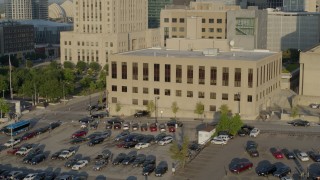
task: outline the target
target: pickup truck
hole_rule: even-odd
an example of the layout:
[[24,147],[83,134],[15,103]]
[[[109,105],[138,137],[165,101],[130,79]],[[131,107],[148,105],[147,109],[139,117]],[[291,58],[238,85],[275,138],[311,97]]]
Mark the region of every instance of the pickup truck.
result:
[[30,152],[33,148],[31,145],[26,145],[28,146],[24,146],[19,149],[15,154],[17,155],[24,156]]
[[76,153],[75,150],[65,150],[61,152],[58,157],[60,159],[67,159],[74,155]]

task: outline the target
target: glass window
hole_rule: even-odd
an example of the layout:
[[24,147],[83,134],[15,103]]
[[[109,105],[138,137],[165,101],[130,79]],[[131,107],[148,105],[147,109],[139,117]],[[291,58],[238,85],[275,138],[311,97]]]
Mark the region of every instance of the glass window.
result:
[[187,82],[188,84],[192,84],[193,82],[193,66],[189,65],[188,67],[187,65]]
[[122,86],[122,92],[127,92],[127,86]]
[[206,23],[206,19],[203,18],[202,21],[202,23]]
[[217,32],[220,33],[222,33],[222,28],[217,28]]
[[176,83],[182,83],[182,66],[180,65],[176,65]]
[[209,19],[209,23],[214,23],[214,19]]
[[236,18],[236,25],[235,29],[236,31],[236,35],[254,35],[255,33],[255,19],[253,18]]
[[154,95],[160,95],[160,89],[156,88],[154,88]]
[[224,86],[228,86],[229,76],[229,68],[225,67],[223,68],[222,81],[222,85]]
[[148,63],[143,63],[143,79],[144,81],[148,81],[149,70],[148,67]]
[[204,27],[203,29],[202,27],[202,32],[206,32]]
[[234,85],[236,87],[241,87],[241,68],[235,68],[235,78],[234,76],[235,80]]
[[222,96],[222,100],[228,100],[228,94],[227,93],[223,93]]
[[239,93],[235,94],[234,95],[234,101],[240,101],[240,97],[241,98]]
[[193,91],[187,91],[187,97],[193,97]]
[[111,99],[112,103],[117,103],[117,98],[116,97],[112,97]]
[[167,23],[169,22],[169,18],[164,18],[164,22]]
[[127,79],[127,63],[126,62],[122,62],[122,79]]
[[184,23],[185,21],[185,19],[183,18],[178,19],[180,20],[180,23]]
[[170,89],[165,89],[165,94],[166,96],[170,96]]
[[205,93],[203,92],[198,92],[198,98],[205,98]]
[[247,98],[247,102],[252,102],[252,95],[248,95]]
[[215,67],[211,67],[210,78],[210,84],[212,85],[216,85],[217,83],[217,68]]
[[113,80],[114,79],[118,78],[117,77],[117,63],[116,62],[112,62],[111,64],[112,68],[111,67],[112,72],[111,72]]
[[184,32],[184,27],[180,27],[179,30],[179,32]]
[[116,85],[112,85],[112,91],[116,92],[117,90],[117,86]]
[[205,66],[200,66],[199,69],[199,84],[205,84]]
[[132,87],[132,92],[134,93],[138,93],[138,87]]
[[132,99],[132,104],[134,105],[138,105],[138,99]]
[[176,95],[177,97],[181,97],[182,95],[182,91],[180,90],[176,90]]
[[172,23],[176,23],[177,22],[177,18],[172,18]]
[[253,69],[249,69],[248,72],[248,87],[251,88],[253,87]]
[[149,101],[147,100],[143,100],[143,105],[146,106],[147,106]]
[[209,111],[216,112],[216,106],[214,105],[210,105],[209,109],[211,110]]
[[214,32],[214,28],[209,28],[209,32]]
[[172,27],[172,32],[176,32],[177,30],[177,28],[176,27]]
[[171,82],[171,68],[170,64],[165,64],[165,82]]
[[133,63],[132,70],[133,76],[133,80],[138,80],[138,63]]
[[160,79],[160,65],[158,64],[154,64],[154,81],[159,81]]
[[143,94],[148,94],[148,88],[143,88]]
[[217,23],[222,23],[222,19],[217,19]]
[[211,92],[210,95],[210,99],[216,99],[216,93],[215,92]]

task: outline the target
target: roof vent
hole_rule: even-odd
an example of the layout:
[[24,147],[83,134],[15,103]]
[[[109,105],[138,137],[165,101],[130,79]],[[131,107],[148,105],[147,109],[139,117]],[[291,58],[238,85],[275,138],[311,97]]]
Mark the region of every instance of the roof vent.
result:
[[219,49],[215,48],[212,49],[212,48],[208,49],[204,49],[203,51],[203,55],[208,56],[217,56],[219,52]]

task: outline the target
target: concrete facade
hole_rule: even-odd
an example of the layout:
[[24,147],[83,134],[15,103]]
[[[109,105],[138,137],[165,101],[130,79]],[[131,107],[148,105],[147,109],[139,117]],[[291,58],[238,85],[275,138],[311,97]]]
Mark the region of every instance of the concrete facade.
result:
[[[107,86],[109,110],[111,114],[117,114],[132,115],[138,110],[146,109],[146,105],[151,101],[156,102],[157,109],[163,113],[163,117],[173,117],[174,115],[170,107],[175,100],[180,108],[176,117],[199,117],[194,113],[195,105],[199,102],[204,103],[204,115],[207,119],[213,117],[222,104],[227,104],[233,113],[240,113],[243,118],[254,119],[260,112],[271,104],[271,100],[274,94],[280,90],[281,72],[282,57],[281,53],[277,53],[266,51],[259,52],[253,51],[222,52],[215,56],[206,56],[200,51],[186,51],[151,49],[144,49],[130,52],[115,54],[110,57],[109,75],[107,78],[108,86]],[[121,106],[120,112],[116,112],[116,108],[117,104]],[[155,100],[156,96],[160,99]]]
[[84,61],[88,63],[93,62],[97,62],[103,67],[108,61],[109,54],[128,51],[150,47],[159,46],[159,29],[148,30],[147,11],[147,0],[120,1],[114,0],[106,0],[95,3],[89,0],[76,0],[74,3],[74,32],[61,32],[61,61],[71,61],[76,64],[79,61]]
[[[320,45],[306,51],[300,53],[300,80],[299,91],[299,95],[308,96],[315,96],[319,97],[320,95],[320,82],[318,79],[320,76]],[[310,102],[308,103],[312,103],[314,102]]]

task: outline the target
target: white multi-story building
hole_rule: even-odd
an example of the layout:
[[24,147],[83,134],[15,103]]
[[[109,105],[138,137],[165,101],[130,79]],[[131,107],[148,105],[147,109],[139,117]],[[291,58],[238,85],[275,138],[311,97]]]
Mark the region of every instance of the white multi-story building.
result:
[[48,19],[48,0],[5,0],[5,6],[6,6],[5,10],[6,18],[9,19]]

